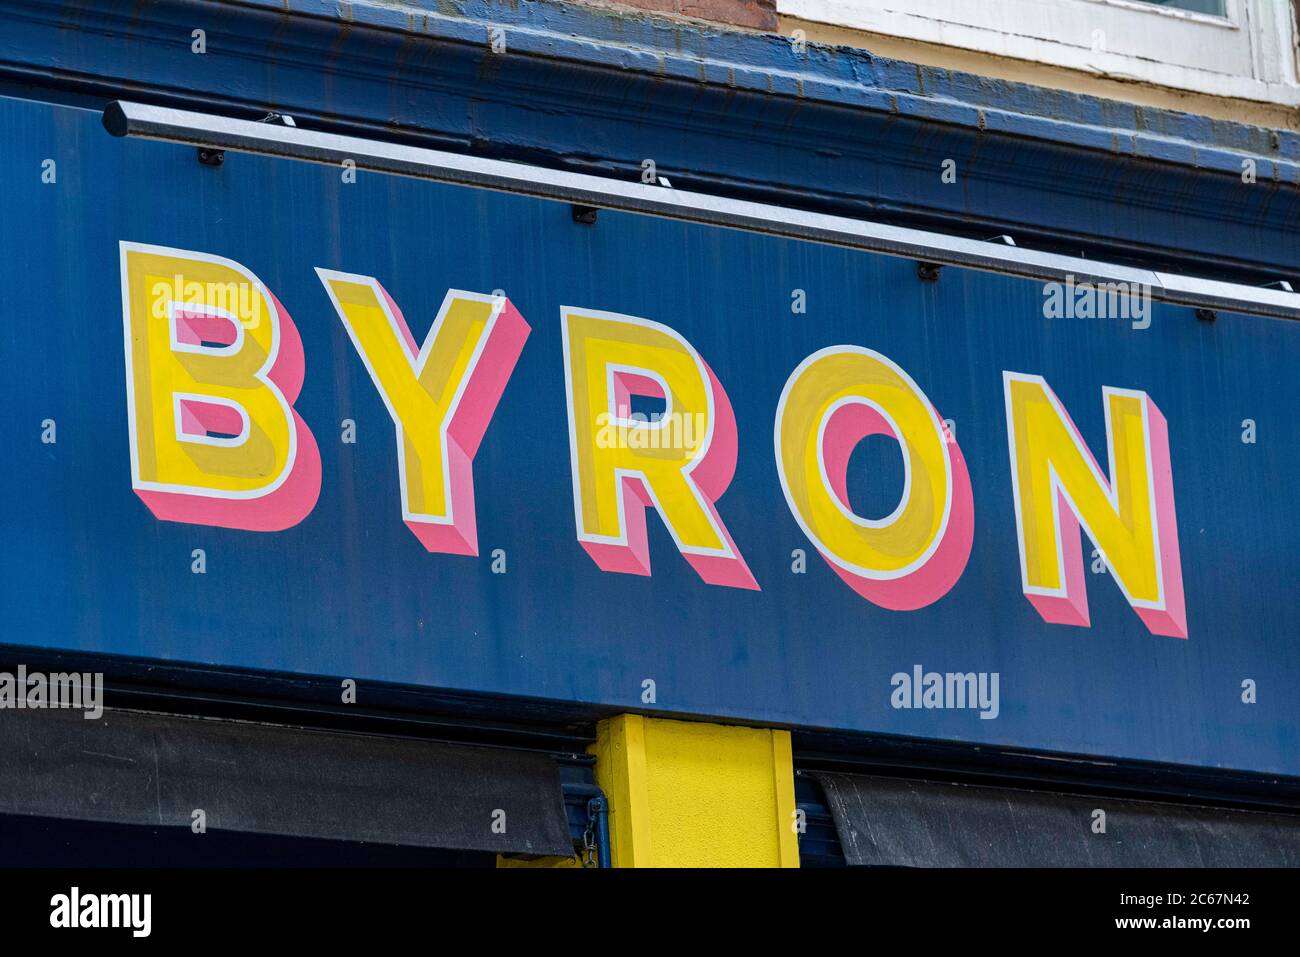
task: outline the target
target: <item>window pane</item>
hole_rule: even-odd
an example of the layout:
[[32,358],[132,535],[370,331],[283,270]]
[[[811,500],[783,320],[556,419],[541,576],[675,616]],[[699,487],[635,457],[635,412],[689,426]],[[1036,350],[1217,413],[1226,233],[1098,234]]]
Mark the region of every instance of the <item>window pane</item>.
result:
[[1226,0],[1139,0],[1143,2],[1173,8],[1220,16],[1226,16]]

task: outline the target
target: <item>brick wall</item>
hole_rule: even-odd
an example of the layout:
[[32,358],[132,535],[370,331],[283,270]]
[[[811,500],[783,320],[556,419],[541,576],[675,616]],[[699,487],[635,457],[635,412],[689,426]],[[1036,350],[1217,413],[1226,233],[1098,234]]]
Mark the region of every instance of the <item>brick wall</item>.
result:
[[605,5],[618,5],[670,15],[682,16],[737,27],[774,32],[777,28],[777,15],[775,9],[775,0],[610,0],[580,0]]

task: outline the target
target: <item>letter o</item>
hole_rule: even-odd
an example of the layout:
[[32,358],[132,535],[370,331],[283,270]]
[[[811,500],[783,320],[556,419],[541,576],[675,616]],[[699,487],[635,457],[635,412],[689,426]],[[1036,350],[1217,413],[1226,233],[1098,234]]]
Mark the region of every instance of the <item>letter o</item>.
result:
[[[846,583],[867,600],[891,610],[912,610],[931,604],[952,589],[967,564],[973,536],[973,500],[969,477],[958,443],[945,434],[942,418],[915,382],[889,358],[865,348],[840,344],[811,354],[793,371],[783,390],[776,415],[774,437],[777,468],[787,504],[808,539]],[[883,519],[867,519],[853,513],[847,495],[847,468],[852,451],[861,440],[870,435],[887,435],[899,442],[903,453],[905,481],[897,508]]]

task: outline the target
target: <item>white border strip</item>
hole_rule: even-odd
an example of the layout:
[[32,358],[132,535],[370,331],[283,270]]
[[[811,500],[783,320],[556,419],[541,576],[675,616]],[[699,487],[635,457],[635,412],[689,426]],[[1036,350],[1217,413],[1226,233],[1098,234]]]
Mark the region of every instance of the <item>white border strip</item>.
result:
[[351,158],[360,169],[509,192],[588,206],[635,212],[679,220],[855,248],[931,262],[972,268],[1045,281],[1108,282],[1147,285],[1153,298],[1178,305],[1300,320],[1300,293],[1135,268],[931,232],[662,187],[349,136],[122,101],[107,106],[102,121],[111,134],[283,157],[334,165]]

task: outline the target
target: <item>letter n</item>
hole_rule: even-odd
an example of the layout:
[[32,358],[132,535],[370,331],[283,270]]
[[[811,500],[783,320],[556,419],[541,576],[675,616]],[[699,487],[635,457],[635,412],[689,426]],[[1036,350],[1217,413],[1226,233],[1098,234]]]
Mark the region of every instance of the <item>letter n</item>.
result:
[[1153,634],[1187,638],[1187,628],[1166,419],[1145,392],[1103,387],[1110,472],[1106,477],[1057,396],[1041,376],[1003,372],[1011,470],[1024,595],[1048,622],[1086,627],[1090,625],[1080,534],[1082,524],[1127,600]]

